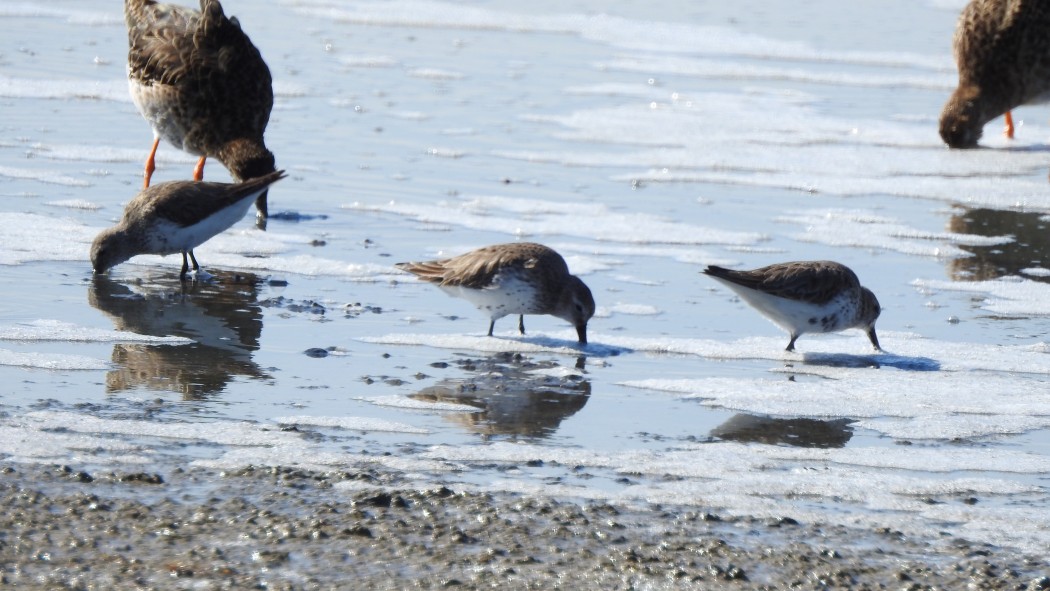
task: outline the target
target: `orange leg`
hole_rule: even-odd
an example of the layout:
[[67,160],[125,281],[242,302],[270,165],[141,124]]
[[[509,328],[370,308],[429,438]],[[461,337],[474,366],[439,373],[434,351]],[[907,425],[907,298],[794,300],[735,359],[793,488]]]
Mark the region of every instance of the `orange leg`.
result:
[[193,175],[194,181],[202,181],[205,162],[206,160],[206,156],[201,156],[199,160],[194,169]]
[[154,141],[150,152],[145,164],[144,177],[144,183],[143,188],[149,188],[152,175],[156,168],[155,163],[155,156],[159,145],[160,139],[158,136]]
[[1010,139],[1014,139],[1014,125],[1012,116],[1010,111],[1005,112],[1005,125],[1004,134],[1006,138]]

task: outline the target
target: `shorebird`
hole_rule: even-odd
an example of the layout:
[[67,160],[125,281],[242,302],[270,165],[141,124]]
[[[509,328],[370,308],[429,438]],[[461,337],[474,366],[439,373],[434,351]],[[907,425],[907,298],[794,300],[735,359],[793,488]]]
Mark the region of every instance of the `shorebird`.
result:
[[[124,9],[129,45],[127,70],[131,97],[137,108],[154,130],[154,141],[145,165],[144,188],[148,187],[155,167],[155,156],[161,137],[180,149],[200,157],[193,174],[194,180],[201,181],[207,157],[218,159],[238,182],[275,172],[275,157],[266,147],[263,138],[273,104],[272,79],[266,63],[234,17],[226,18],[219,0],[200,0],[200,11],[150,0],[125,0]],[[259,217],[268,216],[267,195],[265,191],[256,202]]]
[[595,304],[590,290],[578,277],[571,275],[563,258],[555,251],[541,244],[523,242],[492,245],[451,258],[424,262],[398,263],[397,267],[436,285],[450,295],[468,300],[481,310],[488,312],[490,319],[488,336],[492,336],[495,321],[509,314],[519,314],[519,333],[525,334],[523,314],[549,314],[574,324],[580,344],[587,344],[586,325],[595,312]]
[[1050,99],[1050,4],[1042,0],[972,0],[961,13],[953,39],[953,51],[959,74],[959,83],[942,110],[939,129],[942,139],[952,148],[975,147],[982,134],[983,125],[1005,113],[1005,134],[1012,139],[1015,130],[1010,110],[1024,104],[1043,102]]
[[749,271],[737,271],[710,265],[702,272],[729,287],[746,302],[790,334],[786,351],[793,351],[797,338],[804,333],[818,333],[835,332],[851,328],[862,328],[876,350],[881,351],[875,330],[875,323],[882,310],[873,292],[861,286],[856,274],[846,266],[832,261],[801,261],[776,264]]
[[272,184],[285,176],[284,171],[276,171],[267,175],[236,184],[193,181],[175,181],[158,184],[143,190],[126,205],[121,221],[115,226],[102,231],[95,239],[91,248],[91,261],[95,273],[103,273],[112,267],[140,254],[155,254],[162,255],[181,253],[183,262],[180,277],[184,280],[189,268],[188,256],[195,272],[199,271],[199,265],[193,253],[194,248],[227,229],[244,217],[253,202]]

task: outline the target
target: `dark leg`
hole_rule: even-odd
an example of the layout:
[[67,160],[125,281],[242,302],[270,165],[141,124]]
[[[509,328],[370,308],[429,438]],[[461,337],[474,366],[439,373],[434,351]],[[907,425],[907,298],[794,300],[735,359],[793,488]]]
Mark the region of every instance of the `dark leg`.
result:
[[489,337],[493,336],[493,332],[495,320],[494,319],[490,321],[490,325],[489,327],[487,336],[489,336]]
[[180,274],[180,280],[185,280],[187,272],[188,272],[189,268],[187,257],[187,253],[183,250],[182,255],[183,262]]
[[525,335],[525,328],[523,322],[523,315],[519,315],[519,326],[518,324],[519,331],[521,335]]
[[188,252],[189,257],[192,261],[192,266],[195,273],[199,272],[200,268],[191,248]]
[[795,334],[791,334],[790,342],[789,343],[786,348],[787,349],[785,350],[790,352],[795,350],[794,346],[795,342],[799,335]]
[[255,202],[256,207],[257,211],[257,216],[265,219],[268,215],[268,191],[264,191],[263,193],[258,196]]

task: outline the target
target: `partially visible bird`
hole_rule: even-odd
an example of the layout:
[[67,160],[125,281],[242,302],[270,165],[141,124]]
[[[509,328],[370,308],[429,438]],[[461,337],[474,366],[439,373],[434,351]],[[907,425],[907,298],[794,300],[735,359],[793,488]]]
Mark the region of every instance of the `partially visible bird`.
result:
[[450,295],[468,300],[481,310],[488,312],[490,319],[488,336],[492,336],[495,321],[509,314],[519,314],[519,332],[524,335],[523,314],[548,314],[562,319],[574,324],[580,344],[587,344],[586,327],[595,310],[595,303],[590,290],[579,278],[571,274],[563,258],[555,251],[541,244],[522,242],[487,246],[452,258],[423,262],[398,263],[397,267],[436,285]]
[[1005,134],[1012,139],[1015,130],[1010,110],[1025,104],[1043,102],[1050,99],[1050,3],[1043,0],[972,0],[961,13],[953,39],[953,52],[958,69],[959,83],[942,110],[939,129],[941,138],[952,148],[968,148],[976,146],[985,124],[1005,113]]
[[[194,180],[202,180],[205,161],[209,156],[219,160],[238,182],[275,172],[275,157],[265,145],[263,137],[274,101],[270,71],[257,49],[243,31],[235,17],[226,18],[219,0],[200,0],[200,11],[150,0],[125,0],[124,9],[129,45],[127,70],[131,97],[140,112],[153,128],[155,138],[145,166],[144,187],[148,187],[155,167],[155,156],[160,139],[164,138],[178,148],[200,157],[194,171]],[[268,216],[267,195],[265,191],[256,202],[259,217]]]
[[859,328],[864,330],[875,349],[881,351],[875,330],[875,322],[882,311],[875,296],[869,289],[862,287],[855,273],[844,265],[830,261],[802,261],[775,264],[748,271],[736,271],[717,266],[708,266],[703,272],[733,290],[746,302],[790,334],[786,351],[793,351],[796,340],[801,334],[835,332],[851,328]]
[[140,254],[155,254],[162,255],[181,253],[183,262],[180,277],[184,280],[189,269],[188,256],[195,272],[199,271],[199,265],[193,253],[194,248],[229,228],[245,216],[252,203],[274,183],[285,176],[284,171],[275,172],[237,184],[190,181],[175,181],[158,184],[143,190],[126,205],[121,221],[115,226],[102,231],[94,240],[91,249],[91,262],[95,273],[103,273],[112,267]]

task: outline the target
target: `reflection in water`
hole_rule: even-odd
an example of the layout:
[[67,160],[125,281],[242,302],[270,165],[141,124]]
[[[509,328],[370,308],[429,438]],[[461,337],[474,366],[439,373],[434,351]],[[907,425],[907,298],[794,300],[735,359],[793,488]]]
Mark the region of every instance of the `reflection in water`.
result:
[[[469,431],[486,436],[506,436],[532,438],[548,437],[555,432],[563,420],[582,409],[590,396],[591,383],[577,372],[563,371],[548,371],[560,367],[554,362],[534,362],[519,354],[504,353],[487,359],[470,359],[454,361],[460,368],[474,375],[470,377],[446,381],[409,396],[418,400],[448,402],[477,407],[477,412],[448,414],[448,420],[459,423]],[[584,357],[576,362],[576,369],[583,369]]]
[[848,425],[852,422],[848,419],[820,420],[800,418],[792,419],[781,419],[745,414],[737,414],[721,425],[712,430],[710,435],[723,440],[818,448],[842,448],[851,438],[854,430]]
[[[1050,234],[1047,230],[1050,223],[1044,214],[986,209],[972,209],[950,217],[949,230],[958,233],[985,236],[998,236],[1011,235],[1015,238],[1013,242],[991,246],[970,246],[960,245],[961,249],[971,252],[975,256],[951,260],[949,270],[951,278],[958,281],[988,280],[1010,275],[1019,275],[1022,269],[1037,267],[1050,268]],[[1050,282],[1050,277],[1025,275],[1036,281]]]
[[112,361],[120,367],[107,374],[107,392],[112,393],[141,387],[180,393],[184,399],[199,399],[222,391],[230,380],[237,376],[266,379],[270,377],[251,360],[252,352],[258,349],[262,326],[262,311],[257,302],[258,279],[252,274],[218,272],[212,282],[180,282],[175,274],[147,285],[137,285],[135,290],[104,275],[95,276],[88,292],[89,304],[113,319],[116,329],[154,336],[180,336],[194,339],[194,344],[181,346],[118,344],[114,346]]

